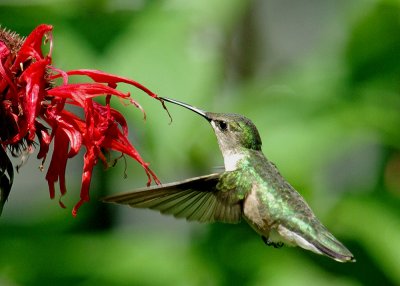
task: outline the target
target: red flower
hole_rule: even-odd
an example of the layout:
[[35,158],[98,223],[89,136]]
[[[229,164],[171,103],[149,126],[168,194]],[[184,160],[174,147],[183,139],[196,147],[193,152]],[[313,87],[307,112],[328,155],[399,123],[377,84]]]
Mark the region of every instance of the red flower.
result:
[[[43,160],[43,165],[49,150],[49,146],[53,141],[54,149],[46,176],[49,187],[50,197],[55,198],[55,182],[59,183],[61,196],[66,193],[65,172],[68,159],[76,156],[83,145],[86,150],[84,161],[80,199],[71,212],[75,216],[78,209],[84,202],[89,201],[89,189],[93,168],[99,158],[107,167],[108,163],[104,153],[114,150],[132,157],[142,165],[148,177],[147,186],[153,181],[159,185],[159,180],[144,161],[128,139],[127,123],[122,115],[110,106],[111,97],[115,96],[128,101],[143,111],[139,104],[132,99],[129,93],[124,93],[116,89],[118,83],[126,83],[142,90],[152,97],[161,101],[154,93],[139,83],[129,79],[95,70],[76,70],[65,72],[52,66],[52,25],[40,25],[24,40],[14,33],[0,29],[0,141],[3,148],[0,148],[0,212],[10,192],[13,179],[13,167],[7,155],[7,147],[13,156],[32,151],[37,139],[40,148],[38,158]],[[68,80],[70,76],[88,76],[93,82],[87,83],[69,84]],[[83,108],[83,118],[67,110],[68,105]],[[41,49],[43,38],[45,43],[49,43],[49,51],[47,55],[43,54]],[[103,106],[92,99],[104,95],[107,103]],[[62,78],[62,84],[55,87],[54,83],[57,78]]]

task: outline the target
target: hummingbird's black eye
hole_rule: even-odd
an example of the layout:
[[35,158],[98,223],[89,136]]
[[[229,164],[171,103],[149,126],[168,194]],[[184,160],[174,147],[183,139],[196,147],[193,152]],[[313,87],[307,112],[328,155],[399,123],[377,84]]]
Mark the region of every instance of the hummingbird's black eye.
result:
[[224,121],[217,121],[217,124],[220,130],[223,131],[227,130],[228,126],[226,122]]

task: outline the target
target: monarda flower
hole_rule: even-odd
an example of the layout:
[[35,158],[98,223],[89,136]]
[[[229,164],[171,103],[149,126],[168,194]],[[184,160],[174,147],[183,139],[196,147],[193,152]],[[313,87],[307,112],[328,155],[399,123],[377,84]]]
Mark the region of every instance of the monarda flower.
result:
[[[68,159],[76,156],[81,148],[85,147],[84,161],[80,199],[73,209],[72,214],[76,216],[78,208],[85,202],[89,201],[89,189],[94,166],[100,159],[107,167],[109,163],[107,153],[112,150],[130,156],[142,165],[148,177],[147,186],[153,181],[159,185],[159,180],[129,141],[127,123],[122,115],[110,106],[112,97],[117,97],[130,103],[142,110],[139,104],[131,98],[129,93],[125,93],[116,89],[118,83],[124,83],[140,89],[152,97],[161,101],[154,93],[136,81],[95,70],[81,70],[63,71],[52,66],[52,26],[43,24],[35,28],[27,38],[22,38],[12,32],[0,28],[0,140],[1,144],[0,153],[0,214],[9,195],[13,181],[13,166],[7,154],[23,157],[39,146],[38,158],[44,163],[49,152],[50,143],[54,146],[46,177],[51,198],[55,198],[55,183],[58,182],[61,194],[60,199],[66,192],[65,172]],[[68,83],[69,76],[88,76],[91,80],[87,83]],[[69,105],[82,110],[80,117],[68,109]],[[105,104],[96,103],[93,99],[100,96],[105,97]],[[49,44],[47,55],[42,52],[42,44]],[[56,78],[61,83],[56,85]]]

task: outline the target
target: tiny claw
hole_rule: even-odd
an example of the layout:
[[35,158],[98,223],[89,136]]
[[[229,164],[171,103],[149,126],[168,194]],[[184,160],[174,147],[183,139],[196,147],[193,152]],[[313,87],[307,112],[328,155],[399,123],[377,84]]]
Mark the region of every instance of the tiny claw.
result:
[[284,246],[285,245],[281,242],[273,242],[269,240],[270,239],[264,236],[261,236],[262,239],[264,243],[268,246],[273,246],[275,248],[280,248]]

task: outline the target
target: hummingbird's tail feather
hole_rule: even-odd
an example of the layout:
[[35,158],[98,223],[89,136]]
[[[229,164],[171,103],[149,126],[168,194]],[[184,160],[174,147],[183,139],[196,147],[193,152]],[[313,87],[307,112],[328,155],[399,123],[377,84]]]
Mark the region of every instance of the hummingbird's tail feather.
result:
[[327,230],[324,226],[320,225],[321,229],[317,232],[318,234],[315,238],[308,235],[302,235],[298,233],[280,225],[278,228],[278,233],[284,238],[285,242],[290,245],[294,244],[303,248],[311,251],[317,254],[324,255],[333,259],[339,262],[354,262],[356,261],[352,253],[340,242]]
[[339,241],[323,226],[324,230],[319,235],[317,240],[313,243],[317,249],[327,256],[339,262],[354,262],[356,261],[353,254]]

